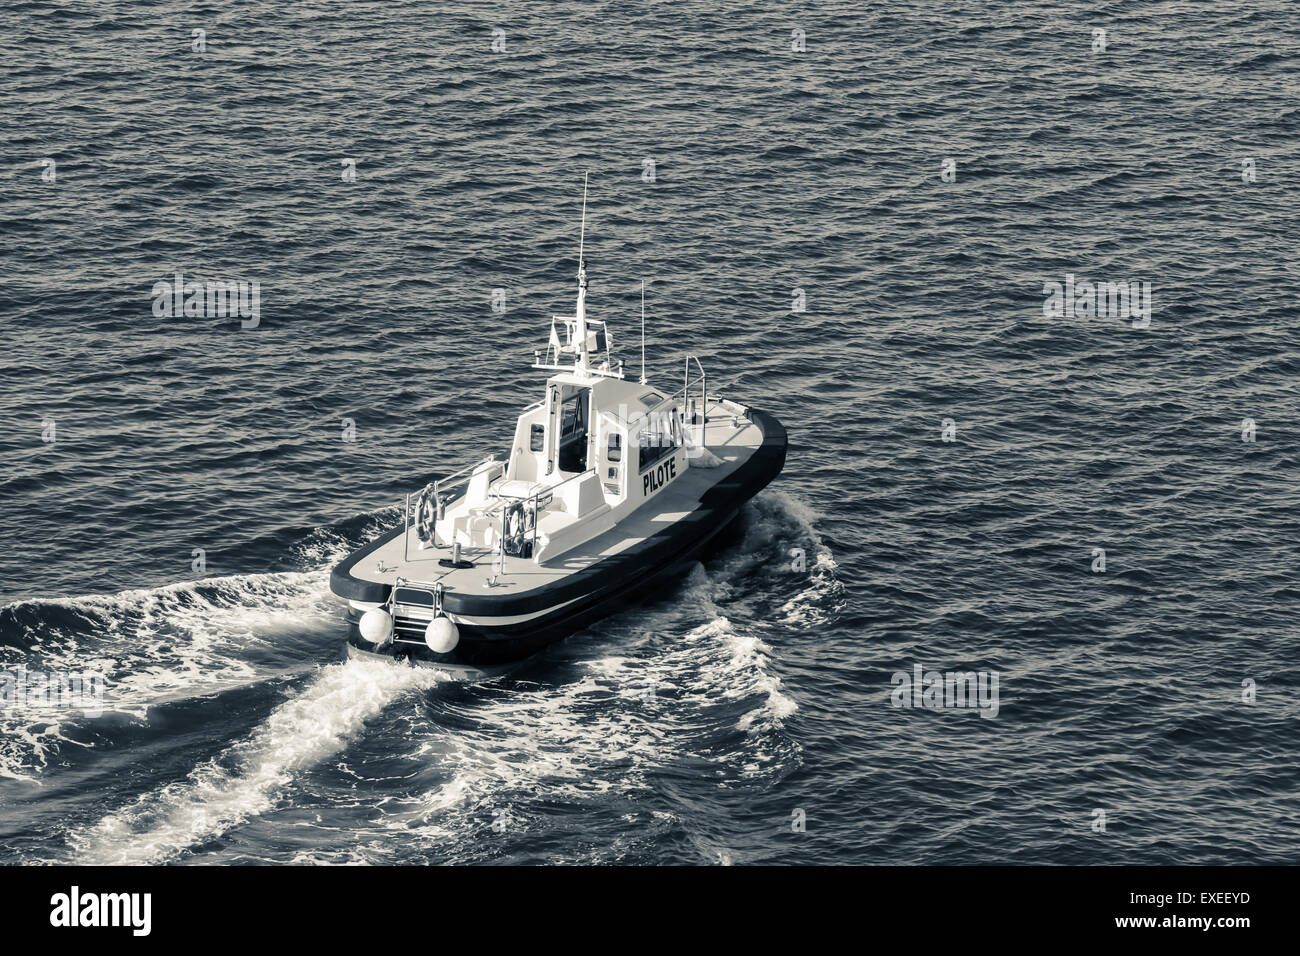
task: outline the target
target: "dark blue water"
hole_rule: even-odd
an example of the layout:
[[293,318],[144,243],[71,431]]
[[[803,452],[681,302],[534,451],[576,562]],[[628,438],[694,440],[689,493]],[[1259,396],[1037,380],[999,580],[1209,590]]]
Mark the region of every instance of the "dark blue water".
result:
[[[38,706],[0,710],[0,860],[109,862],[1157,863],[1300,862],[1300,693],[1296,211],[1300,185],[1300,23],[1290,2],[1059,5],[1021,0],[1006,4],[661,4],[9,3],[0,22],[0,529],[0,668],[105,674],[108,710],[98,717]],[[646,606],[590,628],[499,684],[450,687],[414,671],[346,662],[327,569],[398,519],[401,494],[505,444],[517,410],[541,395],[529,362],[552,316],[572,309],[582,171],[593,171],[586,243],[592,315],[611,321],[622,356],[636,365],[640,281],[646,279],[650,379],[673,383],[693,351],[725,395],[777,414],[792,435],[785,474],[747,508],[735,543]],[[1145,330],[1122,318],[1045,318],[1043,285],[1069,275],[1151,283],[1154,314]],[[914,667],[998,672],[999,713],[893,708],[890,675]],[[260,282],[260,320],[153,316],[151,289],[175,274]]]

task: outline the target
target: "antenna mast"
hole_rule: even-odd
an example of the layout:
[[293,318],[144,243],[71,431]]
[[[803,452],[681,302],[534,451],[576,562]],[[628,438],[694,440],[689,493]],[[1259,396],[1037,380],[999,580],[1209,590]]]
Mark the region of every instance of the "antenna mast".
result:
[[583,258],[585,238],[585,210],[587,198],[588,179],[589,171],[584,171],[584,190],[582,212],[580,231],[580,244],[579,271],[580,277],[584,270],[583,265]]
[[640,384],[644,385],[647,384],[645,369],[645,283],[643,278],[641,285],[641,369]]
[[587,330],[585,315],[585,300],[587,285],[584,261],[585,237],[585,212],[587,197],[587,184],[589,171],[585,171],[582,216],[580,230],[580,244],[575,332],[578,342],[576,369],[586,373],[589,369],[588,356]]

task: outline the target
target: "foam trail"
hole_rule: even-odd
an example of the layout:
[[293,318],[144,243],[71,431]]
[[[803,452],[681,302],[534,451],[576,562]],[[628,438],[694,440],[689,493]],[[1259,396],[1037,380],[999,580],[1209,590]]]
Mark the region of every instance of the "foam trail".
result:
[[[105,689],[102,711],[146,721],[150,708],[176,700],[215,693],[265,679],[286,636],[297,640],[314,633],[337,634],[339,606],[329,591],[329,568],[363,541],[381,532],[394,518],[387,509],[352,519],[359,527],[350,535],[331,528],[317,529],[292,550],[296,561],[311,570],[220,576],[104,595],[22,601],[0,607],[0,673],[16,674],[20,669],[56,674],[103,676]],[[82,712],[28,701],[22,706],[0,707],[0,777],[40,784],[45,769],[62,748],[94,746],[76,739],[87,735],[76,730],[92,717]]]
[[[419,715],[394,715],[393,735],[423,759],[436,760],[443,779],[435,786],[379,807],[378,835],[360,845],[362,854],[369,862],[388,863],[416,850],[455,862],[482,862],[481,847],[464,842],[495,809],[509,811],[512,828],[528,828],[527,795],[545,792],[551,799],[579,805],[591,800],[630,798],[655,787],[655,772],[685,759],[710,761],[722,786],[777,779],[799,760],[800,747],[783,732],[783,724],[798,708],[771,667],[772,648],[728,619],[714,600],[728,573],[715,577],[698,564],[681,587],[680,599],[648,616],[624,616],[590,644],[590,658],[577,660],[583,676],[569,683],[512,689],[507,693],[482,697],[469,704],[446,704],[459,730],[453,735],[438,732]],[[592,862],[620,859],[617,845],[593,852]]]
[[[15,672],[20,668],[51,673],[103,676],[105,688],[104,711],[144,720],[151,706],[244,685],[266,676],[247,659],[250,648],[269,648],[276,634],[309,632],[337,627],[339,609],[329,595],[326,571],[230,576],[115,594],[35,602],[7,607],[16,637],[31,645],[27,650],[12,646],[0,649],[0,671]],[[89,718],[66,708],[24,706],[0,709],[0,776],[35,782],[59,746],[78,745],[65,731]]]
[[157,863],[173,857],[191,846],[210,841],[243,822],[272,808],[280,793],[296,773],[338,752],[393,700],[406,691],[436,685],[439,675],[427,669],[401,667],[385,661],[367,662],[354,660],[324,667],[314,681],[299,694],[277,707],[257,731],[215,758],[194,769],[186,779],[143,795],[132,805],[105,818],[89,830],[69,836],[76,863],[96,865]]
[[767,490],[755,501],[760,510],[769,510],[767,517],[775,518],[777,537],[783,539],[792,531],[796,546],[811,545],[806,551],[807,585],[777,609],[782,624],[806,626],[826,623],[844,602],[845,589],[838,577],[838,566],[831,551],[815,529],[816,512],[809,506],[785,492]]

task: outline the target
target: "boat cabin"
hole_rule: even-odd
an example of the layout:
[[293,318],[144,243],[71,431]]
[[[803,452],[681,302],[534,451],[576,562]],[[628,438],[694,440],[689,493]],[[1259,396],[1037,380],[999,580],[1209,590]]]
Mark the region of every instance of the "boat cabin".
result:
[[[540,562],[556,557],[603,532],[670,485],[687,467],[686,389],[670,396],[645,383],[626,380],[622,362],[610,358],[610,334],[604,323],[587,319],[585,312],[586,276],[580,263],[577,311],[573,317],[553,317],[548,345],[534,353],[534,368],[551,371],[544,399],[526,408],[518,419],[507,461],[485,460],[455,483],[448,479],[432,487],[438,515],[428,545],[458,544],[467,549],[492,549],[500,543],[504,554]],[[466,485],[463,495],[453,493],[453,483]]]

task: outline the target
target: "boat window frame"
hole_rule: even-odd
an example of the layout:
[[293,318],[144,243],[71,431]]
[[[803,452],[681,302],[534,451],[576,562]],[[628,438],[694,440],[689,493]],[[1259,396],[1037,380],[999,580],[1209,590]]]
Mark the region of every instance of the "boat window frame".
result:
[[[657,415],[649,411],[641,421],[638,430],[638,474],[645,472],[676,452],[682,447],[681,430],[676,409],[672,408],[662,415]],[[652,444],[645,442],[644,438],[651,433],[659,440]],[[667,444],[662,440],[666,438]]]
[[[561,443],[567,438],[571,438],[584,429],[589,430],[588,416],[591,390],[589,386],[564,386],[565,389],[573,389],[572,394],[566,395],[561,391],[558,412],[558,430]],[[572,415],[566,426],[566,413],[570,410]]]

